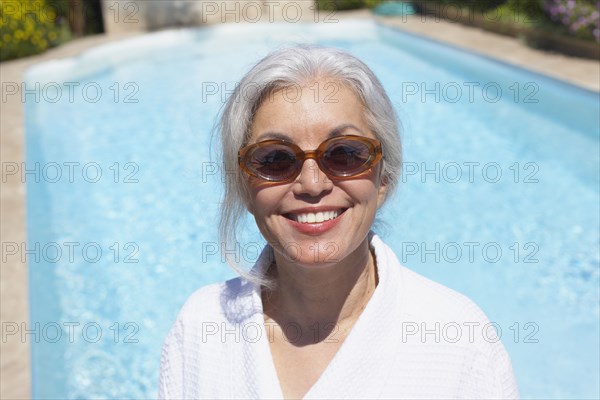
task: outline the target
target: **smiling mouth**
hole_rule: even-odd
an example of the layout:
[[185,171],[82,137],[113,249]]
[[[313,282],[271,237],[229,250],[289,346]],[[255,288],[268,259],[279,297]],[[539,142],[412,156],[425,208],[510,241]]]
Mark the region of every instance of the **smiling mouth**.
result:
[[348,209],[340,209],[336,210],[327,211],[312,213],[306,213],[294,214],[292,213],[284,214],[284,218],[285,217],[296,222],[306,224],[311,224],[320,223],[338,218],[342,214]]

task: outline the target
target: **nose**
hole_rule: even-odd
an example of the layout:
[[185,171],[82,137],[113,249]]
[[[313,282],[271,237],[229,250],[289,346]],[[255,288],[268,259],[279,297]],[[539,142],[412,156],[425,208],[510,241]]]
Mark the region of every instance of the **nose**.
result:
[[303,164],[302,169],[293,186],[293,192],[297,195],[307,195],[313,197],[317,197],[329,191],[333,188],[333,183],[329,177],[320,169],[317,163],[314,159],[306,159]]

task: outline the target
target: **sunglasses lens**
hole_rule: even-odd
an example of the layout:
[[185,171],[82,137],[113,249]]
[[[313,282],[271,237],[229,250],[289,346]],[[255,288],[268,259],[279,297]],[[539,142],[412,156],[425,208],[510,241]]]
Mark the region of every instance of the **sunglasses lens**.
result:
[[298,166],[298,161],[294,152],[284,145],[278,144],[273,144],[257,148],[252,153],[247,167],[261,177],[268,180],[277,181],[286,180],[296,173]]
[[323,156],[323,164],[334,176],[350,176],[364,171],[371,167],[371,161],[373,160],[374,150],[369,144],[356,140],[341,140],[333,143],[328,147]]

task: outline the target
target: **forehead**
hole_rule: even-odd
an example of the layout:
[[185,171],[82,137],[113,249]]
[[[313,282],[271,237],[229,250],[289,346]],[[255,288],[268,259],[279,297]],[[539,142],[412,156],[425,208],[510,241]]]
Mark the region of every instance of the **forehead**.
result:
[[349,88],[334,80],[321,79],[302,86],[298,85],[276,91],[263,100],[255,115],[250,134],[250,142],[262,140],[270,136],[286,136],[298,144],[319,142],[331,136],[334,131],[339,131],[340,127],[350,125],[356,127],[351,134],[369,131],[364,114],[364,107],[358,96]]

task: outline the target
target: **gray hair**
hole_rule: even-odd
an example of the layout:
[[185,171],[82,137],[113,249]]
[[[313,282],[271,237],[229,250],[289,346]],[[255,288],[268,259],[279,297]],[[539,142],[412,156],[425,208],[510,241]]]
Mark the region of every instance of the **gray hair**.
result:
[[[368,66],[355,57],[339,49],[302,45],[280,49],[269,54],[256,64],[243,78],[227,101],[221,115],[218,127],[220,133],[225,181],[225,185],[219,225],[219,239],[223,248],[238,248],[237,237],[237,228],[247,209],[249,198],[243,176],[238,165],[238,151],[247,144],[255,114],[265,98],[278,90],[307,85],[319,78],[330,78],[352,90],[363,103],[366,121],[374,134],[381,142],[383,151],[382,176],[387,185],[386,200],[390,197],[398,183],[401,171],[402,159],[402,151],[399,133],[399,122],[394,108],[381,83]],[[235,262],[229,259],[229,263],[237,273],[253,282],[270,287],[274,284],[262,275],[250,273],[242,268]]]

